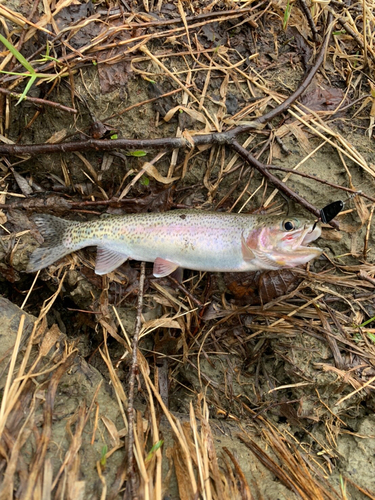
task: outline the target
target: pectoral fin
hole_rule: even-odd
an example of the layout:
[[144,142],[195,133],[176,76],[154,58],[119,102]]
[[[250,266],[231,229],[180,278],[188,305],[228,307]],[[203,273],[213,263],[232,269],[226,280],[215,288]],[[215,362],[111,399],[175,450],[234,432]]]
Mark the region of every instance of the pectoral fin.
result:
[[95,273],[99,275],[103,275],[111,272],[118,267],[124,262],[128,259],[128,256],[117,252],[107,248],[103,246],[97,246],[97,256],[96,260]]
[[167,276],[175,271],[179,266],[178,264],[169,261],[161,258],[158,258],[154,261],[153,274],[156,277],[163,277]]
[[251,249],[247,244],[242,234],[241,238],[241,242],[242,254],[245,261],[250,261],[254,259],[255,257],[254,253]]

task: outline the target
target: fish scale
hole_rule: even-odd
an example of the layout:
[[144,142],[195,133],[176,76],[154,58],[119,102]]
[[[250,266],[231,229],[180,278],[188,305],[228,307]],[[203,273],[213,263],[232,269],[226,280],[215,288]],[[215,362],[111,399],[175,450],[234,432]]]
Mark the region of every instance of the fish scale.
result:
[[97,261],[95,270],[97,274],[105,274],[112,271],[128,259],[140,260],[154,263],[154,276],[166,276],[179,267],[205,271],[253,271],[261,269],[278,269],[282,267],[291,267],[305,263],[321,254],[321,249],[305,246],[320,236],[320,227],[313,227],[313,222],[303,218],[290,218],[284,219],[279,216],[239,214],[190,210],[177,210],[163,213],[142,213],[117,216],[108,216],[86,222],[69,221],[49,215],[38,215],[33,218],[45,240],[44,245],[31,254],[27,271],[31,272],[44,268],[71,252],[93,245],[98,247]]

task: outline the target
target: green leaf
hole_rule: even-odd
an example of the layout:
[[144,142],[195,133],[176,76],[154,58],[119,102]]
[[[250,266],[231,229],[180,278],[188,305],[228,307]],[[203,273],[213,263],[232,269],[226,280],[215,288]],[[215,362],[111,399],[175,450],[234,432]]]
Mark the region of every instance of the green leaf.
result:
[[290,4],[289,0],[287,0],[287,5],[284,13],[283,26],[284,31],[287,27],[289,20],[291,12],[292,7]]
[[149,186],[150,182],[150,180],[146,175],[142,176],[140,181],[142,185],[147,186],[145,187]]
[[159,440],[159,441],[155,443],[152,447],[145,460],[145,463],[149,462],[152,458],[155,452],[159,449],[160,449],[164,442],[163,440]]
[[31,76],[24,90],[16,104],[17,105],[24,100],[27,94],[28,90],[29,90],[36,79],[37,77],[38,76],[35,75]]
[[103,468],[104,467],[106,466],[106,456],[108,449],[107,445],[104,445],[102,448],[101,455],[100,464]]
[[362,323],[363,324],[358,325],[359,327],[363,327],[367,325],[375,320],[375,316],[371,318]]
[[57,58],[48,55],[44,55],[39,59],[34,62],[43,63],[44,63],[48,62],[53,61],[57,63],[59,62]]
[[4,36],[0,34],[0,40],[12,54],[22,65],[22,66],[30,72],[30,74],[35,74],[35,70],[32,66],[25,58]]
[[40,75],[36,73],[36,72],[32,66],[18,50],[2,35],[0,33],[0,40],[5,46],[22,65],[26,70],[28,70],[30,74],[22,74],[12,73],[21,76],[25,76],[29,78],[29,80],[21,96],[15,105],[18,105],[26,97],[27,93],[34,82]]
[[20,73],[8,71],[2,70],[1,69],[0,73],[5,74],[13,75],[18,76],[30,77],[30,74],[28,73]]
[[147,155],[147,152],[146,152],[142,150],[137,150],[130,152],[125,152],[126,156],[141,157],[143,157]]

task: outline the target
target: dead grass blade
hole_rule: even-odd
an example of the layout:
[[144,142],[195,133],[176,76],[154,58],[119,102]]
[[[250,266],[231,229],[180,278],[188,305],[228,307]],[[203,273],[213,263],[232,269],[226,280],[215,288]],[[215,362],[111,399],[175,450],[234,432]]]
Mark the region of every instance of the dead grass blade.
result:
[[340,497],[336,494],[333,494],[321,485],[311,474],[302,456],[297,448],[278,435],[274,430],[270,429],[263,429],[263,436],[275,454],[279,462],[277,462],[247,435],[238,435],[239,439],[244,442],[260,461],[290,490],[304,500],[311,500],[311,498],[319,500],[336,500]]

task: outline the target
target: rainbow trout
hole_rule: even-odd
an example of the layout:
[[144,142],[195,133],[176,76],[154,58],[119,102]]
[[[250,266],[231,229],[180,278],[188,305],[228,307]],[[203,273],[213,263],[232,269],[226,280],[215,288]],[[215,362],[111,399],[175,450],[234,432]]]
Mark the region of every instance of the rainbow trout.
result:
[[111,272],[128,259],[154,263],[153,271],[154,277],[163,277],[169,275],[179,267],[202,271],[238,272],[242,271],[271,270],[301,265],[320,255],[322,249],[306,246],[320,236],[322,230],[307,219],[290,217],[283,219],[279,216],[205,212],[190,210],[176,210],[163,213],[143,213],[118,216],[107,216],[90,222],[79,222],[69,221],[49,215],[35,215],[34,220],[45,241],[43,245],[32,252],[27,271],[32,272],[45,268],[64,256],[87,246],[97,245],[96,274],[102,275]]

